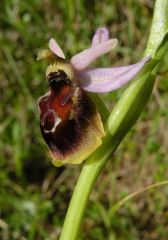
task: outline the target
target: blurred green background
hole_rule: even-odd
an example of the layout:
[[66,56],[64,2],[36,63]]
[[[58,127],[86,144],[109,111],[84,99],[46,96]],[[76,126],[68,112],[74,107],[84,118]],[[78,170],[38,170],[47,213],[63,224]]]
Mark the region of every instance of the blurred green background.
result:
[[[40,133],[37,99],[49,89],[45,77],[46,62],[36,62],[37,51],[41,48],[46,48],[50,37],[54,37],[63,49],[68,59],[78,52],[90,46],[92,36],[97,27],[107,26],[111,36],[119,39],[119,45],[114,51],[97,61],[95,65],[107,67],[112,64],[119,65],[133,63],[140,59],[146,44],[150,29],[154,5],[154,0],[92,0],[88,1],[84,0],[66,0],[62,1],[46,0],[0,0],[0,120],[0,228],[0,239],[5,240],[44,240],[53,240],[58,239],[71,195],[82,166],[71,166],[56,168],[51,165],[51,159]],[[94,240],[168,240],[168,186],[164,186],[142,193],[127,203],[114,214],[109,215],[110,208],[118,201],[129,194],[153,183],[168,179],[168,57],[168,53],[160,66],[156,84],[151,99],[137,124],[124,140],[98,180],[89,202],[83,227],[81,239]],[[101,96],[111,109],[123,92],[122,88],[121,90]]]

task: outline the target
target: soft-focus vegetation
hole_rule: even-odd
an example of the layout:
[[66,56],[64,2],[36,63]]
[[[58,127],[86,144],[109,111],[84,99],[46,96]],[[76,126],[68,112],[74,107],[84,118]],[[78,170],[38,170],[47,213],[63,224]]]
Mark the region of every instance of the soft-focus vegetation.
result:
[[[67,58],[89,46],[91,38],[97,27],[107,26],[111,34],[119,39],[119,45],[112,53],[95,63],[100,66],[120,65],[137,61],[141,58],[148,37],[153,11],[154,1],[150,0],[88,1],[75,1],[68,0],[64,1],[40,0],[34,1],[2,0],[0,10],[0,86],[1,90],[0,99],[0,131],[1,135],[0,142],[0,240],[26,240],[54,240],[58,238],[72,192],[80,170],[82,166],[71,166],[60,168],[56,168],[51,165],[50,156],[41,136],[39,126],[39,119],[36,99],[47,91],[48,87],[45,78],[45,71],[46,63],[36,63],[37,50],[46,46],[50,37],[56,38],[66,54]],[[151,99],[137,124],[124,140],[116,152],[113,161],[109,161],[104,171],[100,177],[92,194],[86,214],[82,239],[95,240],[142,240],[166,240],[168,235],[168,187],[164,186],[142,193],[124,205],[114,215],[110,210],[115,203],[124,197],[153,183],[168,179],[168,123],[168,92],[168,53],[159,69],[159,75]],[[123,89],[116,92],[104,95],[103,98],[111,109],[123,93]]]

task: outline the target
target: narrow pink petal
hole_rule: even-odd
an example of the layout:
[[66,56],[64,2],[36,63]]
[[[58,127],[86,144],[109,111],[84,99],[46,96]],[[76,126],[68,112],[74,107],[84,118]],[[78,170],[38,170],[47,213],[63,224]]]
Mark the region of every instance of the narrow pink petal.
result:
[[98,44],[99,44],[108,40],[109,38],[109,33],[107,29],[108,28],[98,28],[96,31],[96,32],[93,37],[92,42],[92,47],[97,45]]
[[116,47],[118,41],[116,40],[118,39],[111,39],[109,40],[94,46],[79,53],[73,57],[71,59],[71,63],[76,70],[82,70],[89,66],[89,65],[99,57],[106,53],[107,53],[112,50],[112,49]]
[[109,92],[117,89],[120,88],[136,76],[137,73],[142,69],[146,62],[150,61],[150,56],[143,58],[142,60],[137,63],[132,65],[119,67],[105,68],[98,68],[85,70],[81,72],[80,72],[78,77],[80,82],[80,86],[84,89],[90,92],[97,92],[101,93],[105,92]]
[[49,47],[51,51],[57,55],[57,56],[62,58],[65,59],[65,56],[62,50],[59,46],[57,42],[52,38],[49,40]]

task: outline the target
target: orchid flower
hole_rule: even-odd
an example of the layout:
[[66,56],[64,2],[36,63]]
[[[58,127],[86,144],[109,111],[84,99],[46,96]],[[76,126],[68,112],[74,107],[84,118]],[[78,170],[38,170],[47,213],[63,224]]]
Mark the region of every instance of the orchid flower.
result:
[[115,90],[121,87],[135,77],[137,73],[141,70],[150,57],[146,57],[139,61],[138,63],[127,66],[106,68],[89,68],[89,65],[99,57],[115,48],[118,42],[117,39],[109,39],[109,34],[106,28],[99,28],[93,37],[91,47],[73,56],[70,61],[65,61],[65,56],[62,50],[54,39],[50,39],[49,44],[50,51],[46,50],[42,50],[38,55],[38,59],[45,58],[50,59],[50,64],[46,70],[46,74],[50,87],[50,91],[39,99],[40,123],[42,135],[48,146],[52,155],[54,165],[60,166],[66,163],[76,164],[80,163],[93,153],[102,143],[102,139],[105,135],[104,127],[99,113],[95,105],[87,93],[88,92],[103,93]]

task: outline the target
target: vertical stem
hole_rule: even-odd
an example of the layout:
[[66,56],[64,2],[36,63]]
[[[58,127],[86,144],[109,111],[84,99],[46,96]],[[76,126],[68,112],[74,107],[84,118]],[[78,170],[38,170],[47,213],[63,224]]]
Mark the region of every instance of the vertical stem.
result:
[[[101,147],[93,154],[89,161],[87,161],[84,165],[80,175],[72,197],[66,217],[62,231],[61,235],[60,240],[74,240],[78,239],[78,236],[80,229],[81,224],[85,211],[89,197],[91,191],[96,181],[99,174],[105,165],[110,155],[115,149],[117,145],[117,143],[112,143],[110,138],[107,138],[103,143]],[[107,149],[107,151],[103,150]]]
[[[116,128],[113,133],[113,137],[108,133],[102,144],[92,156],[85,162],[74,191],[68,210],[60,238],[60,240],[77,240],[83,218],[89,197],[91,191],[99,175],[103,169],[110,156],[111,153],[115,151],[116,148],[124,136],[128,132],[126,131],[120,133],[120,129]],[[167,27],[168,21],[168,0],[157,0],[155,6],[154,17],[151,31],[146,52],[144,54],[151,54],[154,56],[158,46],[162,40]],[[132,94],[137,90],[137,98],[144,85],[148,85],[148,76],[147,78],[137,79],[143,84],[136,84],[136,86],[127,90],[129,93],[127,97],[127,101],[129,101],[131,107],[133,105],[135,98],[132,98]],[[111,115],[117,114],[117,117],[120,117],[124,113],[115,111]],[[124,97],[119,101],[124,103],[125,99]],[[117,135],[121,135],[122,137],[118,140]],[[128,111],[126,114],[135,114]],[[131,125],[128,129],[129,130],[134,123],[134,120]],[[114,115],[111,119],[116,119]],[[137,118],[140,114],[140,111],[137,116]],[[123,115],[122,117],[124,120],[125,118]],[[121,122],[121,127],[123,123],[125,122]]]

